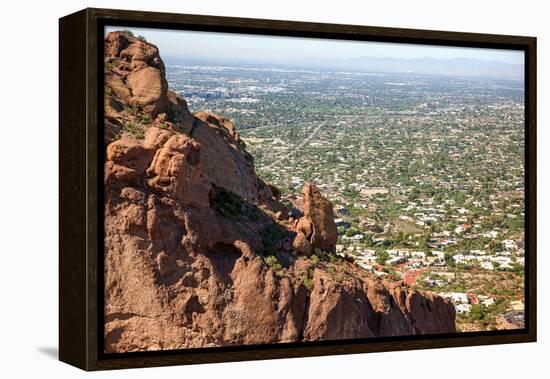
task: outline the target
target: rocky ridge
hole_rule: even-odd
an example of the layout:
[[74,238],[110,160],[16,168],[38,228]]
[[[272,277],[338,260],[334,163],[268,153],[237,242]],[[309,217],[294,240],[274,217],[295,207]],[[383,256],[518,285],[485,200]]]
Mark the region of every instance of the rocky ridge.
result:
[[105,312],[105,352],[119,352],[371,337],[455,332],[455,308],[441,297],[407,288],[403,283],[383,281],[334,254],[337,237],[332,205],[313,184],[307,184],[291,208],[281,201],[278,189],[258,178],[254,170],[253,159],[230,120],[208,112],[191,114],[184,99],[168,89],[164,64],[155,46],[126,32],[111,32],[105,40]]

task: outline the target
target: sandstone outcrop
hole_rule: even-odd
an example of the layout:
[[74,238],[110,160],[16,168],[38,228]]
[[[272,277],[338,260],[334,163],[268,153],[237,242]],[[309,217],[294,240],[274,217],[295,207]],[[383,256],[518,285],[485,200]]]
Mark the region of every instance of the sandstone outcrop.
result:
[[203,347],[455,332],[454,309],[450,303],[430,293],[421,293],[398,283],[384,282],[334,254],[337,233],[331,204],[314,185],[305,185],[295,223],[286,218],[290,211],[280,200],[280,191],[257,177],[252,158],[231,122],[221,116],[204,112],[191,114],[184,99],[167,89],[164,65],[155,46],[123,32],[113,32],[106,37],[105,50],[105,223],[105,352],[122,352]]
[[[298,233],[294,241],[295,248],[307,255],[313,250],[318,249],[329,252],[334,251],[338,236],[337,228],[334,219],[333,208],[331,202],[323,196],[317,187],[309,183],[304,186],[302,191],[303,197],[303,208],[304,216],[297,220],[295,227]],[[310,246],[310,252],[306,252]]]
[[[131,105],[138,105],[145,111],[155,116],[167,105],[167,93],[168,87],[165,75],[165,67],[160,57],[156,46],[122,33],[109,33],[106,39],[105,57],[114,69],[115,77],[111,81],[118,84],[112,87],[117,95],[121,96],[128,100]],[[109,73],[109,78],[113,75]]]

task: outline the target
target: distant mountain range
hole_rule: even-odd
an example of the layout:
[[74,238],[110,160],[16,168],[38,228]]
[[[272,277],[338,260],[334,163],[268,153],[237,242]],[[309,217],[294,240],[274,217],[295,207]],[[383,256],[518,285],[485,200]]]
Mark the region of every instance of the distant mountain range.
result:
[[486,77],[519,80],[523,79],[524,75],[524,67],[520,64],[513,64],[497,61],[490,61],[467,58],[437,59],[428,57],[413,59],[382,57],[359,57],[342,60],[335,59],[327,61],[317,62],[319,66],[370,72],[412,73],[441,75],[464,76]]
[[258,58],[253,61],[247,58],[231,57],[224,57],[223,61],[218,58],[204,58],[196,57],[192,58],[171,56],[166,59],[168,63],[177,63],[182,62],[200,64],[211,64],[259,66],[269,65],[284,68],[303,68],[329,70],[338,70],[375,73],[406,73],[428,75],[444,75],[468,77],[484,77],[496,79],[523,80],[524,76],[524,66],[520,64],[514,64],[497,61],[491,61],[468,58],[439,59],[426,57],[413,59],[385,57],[362,57],[339,59],[321,59],[317,57],[308,57],[297,59],[266,59]]

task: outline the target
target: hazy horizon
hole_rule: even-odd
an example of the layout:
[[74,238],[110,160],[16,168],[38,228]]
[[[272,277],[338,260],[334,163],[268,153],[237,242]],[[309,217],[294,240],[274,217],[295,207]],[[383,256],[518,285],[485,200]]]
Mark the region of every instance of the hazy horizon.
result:
[[[165,57],[215,61],[269,63],[293,66],[303,66],[310,65],[316,67],[383,71],[384,67],[393,72],[400,68],[386,64],[395,60],[402,60],[406,64],[412,64],[411,68],[403,66],[400,71],[404,72],[411,71],[418,72],[434,70],[434,67],[422,67],[422,61],[430,61],[436,65],[435,74],[445,73],[445,69],[442,65],[448,64],[467,63],[469,67],[454,67],[451,75],[468,75],[471,70],[473,76],[493,75],[506,78],[521,79],[523,74],[524,51],[497,49],[450,47],[413,44],[336,40],[312,38],[269,36],[211,32],[182,31],[145,28],[132,28],[109,26],[105,28],[105,34],[112,31],[126,29],[132,31],[136,36],[141,35],[158,47],[161,55]],[[369,58],[373,60],[370,65],[364,61]],[[476,65],[482,68],[480,72],[476,72]],[[382,67],[376,68],[377,62]]]

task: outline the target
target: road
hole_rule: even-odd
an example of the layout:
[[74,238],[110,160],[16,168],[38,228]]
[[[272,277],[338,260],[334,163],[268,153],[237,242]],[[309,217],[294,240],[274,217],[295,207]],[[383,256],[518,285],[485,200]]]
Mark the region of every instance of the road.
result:
[[267,166],[265,167],[268,169],[272,167],[291,156],[296,152],[309,143],[327,123],[327,121],[325,121],[321,123],[312,131],[299,143],[291,148],[290,153],[285,156],[281,157],[273,162]]

